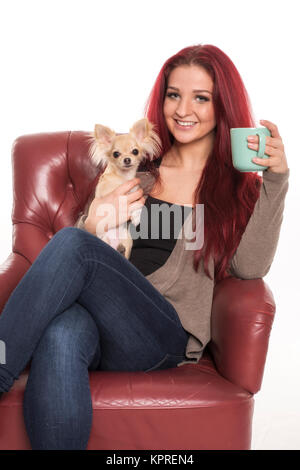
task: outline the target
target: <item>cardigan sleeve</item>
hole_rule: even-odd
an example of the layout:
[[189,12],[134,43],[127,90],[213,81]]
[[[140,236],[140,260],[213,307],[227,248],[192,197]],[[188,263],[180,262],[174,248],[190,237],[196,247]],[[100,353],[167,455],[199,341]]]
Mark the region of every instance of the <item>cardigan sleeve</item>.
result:
[[74,227],[79,228],[85,230],[85,223],[87,216],[87,214],[83,214],[81,213],[74,226]]
[[271,266],[277,247],[282,221],[286,194],[288,190],[289,168],[286,173],[274,173],[267,171],[263,171],[263,181],[260,190],[260,194],[237,249],[230,263],[229,271],[231,275],[243,279],[252,279],[264,277],[268,272]]
[[89,212],[89,208],[95,196],[94,194],[95,192],[94,190],[90,195],[86,204],[83,211],[81,211],[78,215],[78,217],[74,225],[74,227],[79,228],[85,230],[85,222],[87,218]]

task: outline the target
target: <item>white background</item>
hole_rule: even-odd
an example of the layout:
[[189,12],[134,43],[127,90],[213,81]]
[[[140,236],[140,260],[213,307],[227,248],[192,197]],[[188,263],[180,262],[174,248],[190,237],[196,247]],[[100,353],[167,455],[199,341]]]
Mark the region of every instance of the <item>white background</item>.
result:
[[0,172],[1,223],[0,263],[5,260],[11,249],[11,217],[12,198],[11,147],[15,138],[24,134],[68,130],[92,130],[95,121],[112,127],[118,132],[127,132],[130,125],[143,116],[144,105],[160,69],[166,59],[184,47],[196,44],[212,44],[222,49],[233,61],[240,72],[250,96],[258,125],[258,119],[266,119],[276,123],[283,138],[291,174],[290,183],[280,241],[272,267],[265,280],[272,289],[277,305],[277,310],[271,337],[262,390],[255,397],[252,449],[300,449],[299,372],[300,368],[299,271],[299,181],[299,92],[299,17],[297,0],[208,1],[156,0],[149,1],[55,0],[1,1],[0,14],[1,73],[0,100],[1,147]]

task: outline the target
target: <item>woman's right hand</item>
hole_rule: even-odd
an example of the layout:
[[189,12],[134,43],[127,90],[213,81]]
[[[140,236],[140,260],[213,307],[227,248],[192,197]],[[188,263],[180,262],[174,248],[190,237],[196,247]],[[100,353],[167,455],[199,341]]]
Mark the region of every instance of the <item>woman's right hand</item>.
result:
[[143,195],[143,189],[139,187],[138,189],[128,194],[127,193],[140,183],[140,178],[137,178],[127,181],[105,196],[100,198],[98,197],[94,198],[90,205],[87,218],[85,222],[85,229],[94,235],[101,236],[110,229],[117,227],[130,219],[132,212],[142,207],[145,203],[146,198]]

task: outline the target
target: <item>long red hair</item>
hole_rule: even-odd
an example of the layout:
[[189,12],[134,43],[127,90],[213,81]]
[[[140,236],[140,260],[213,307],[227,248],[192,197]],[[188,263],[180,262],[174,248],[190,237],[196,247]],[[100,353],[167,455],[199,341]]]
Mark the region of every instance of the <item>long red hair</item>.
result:
[[[205,68],[210,75],[214,83],[213,94],[213,100],[216,122],[214,146],[203,171],[195,193],[195,202],[204,204],[204,243],[202,249],[194,251],[194,269],[198,270],[199,261],[203,259],[205,273],[211,278],[208,268],[209,259],[213,255],[215,270],[214,274],[216,282],[229,276],[228,269],[229,263],[237,248],[259,195],[262,178],[256,173],[246,173],[240,172],[233,167],[232,163],[230,137],[230,128],[243,127],[255,127],[255,124],[248,95],[240,75],[230,58],[218,48],[212,45],[196,45],[184,48],[167,60],[160,71],[145,106],[144,115],[154,124],[162,142],[161,158],[170,149],[174,140],[166,125],[163,113],[163,105],[169,76],[172,70],[178,66],[185,65],[198,65]],[[146,161],[144,167],[160,183],[159,173],[155,161]]]

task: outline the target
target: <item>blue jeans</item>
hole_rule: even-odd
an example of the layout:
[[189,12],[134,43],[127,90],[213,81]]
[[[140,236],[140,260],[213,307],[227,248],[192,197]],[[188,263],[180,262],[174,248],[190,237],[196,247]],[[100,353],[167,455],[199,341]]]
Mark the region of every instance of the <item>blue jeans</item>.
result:
[[175,309],[131,262],[104,242],[89,233],[77,228],[69,227],[59,231],[44,248],[10,296],[0,317],[0,338],[6,344],[6,364],[0,366],[0,392],[7,392],[31,359],[29,375],[24,397],[24,416],[27,432],[33,449],[85,449],[89,438],[92,420],[92,406],[88,370],[131,371],[149,371],[174,367],[185,358],[185,350],[189,334],[183,329]]

